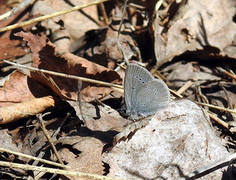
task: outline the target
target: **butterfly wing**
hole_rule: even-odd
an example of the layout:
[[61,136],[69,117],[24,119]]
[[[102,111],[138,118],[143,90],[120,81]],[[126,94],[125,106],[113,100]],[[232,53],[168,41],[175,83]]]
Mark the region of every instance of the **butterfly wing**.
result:
[[145,85],[141,89],[137,95],[136,99],[133,103],[133,108],[137,111],[137,115],[147,116],[153,114],[159,110],[163,109],[167,107],[170,99],[170,94],[169,90],[167,86],[163,81],[158,79],[154,79]]
[[129,64],[126,70],[125,78],[124,83],[124,88],[125,100],[127,108],[127,111],[130,111],[136,100],[137,96],[137,95],[144,85],[146,85],[146,84],[154,79],[150,72],[146,69],[138,65],[134,64]]

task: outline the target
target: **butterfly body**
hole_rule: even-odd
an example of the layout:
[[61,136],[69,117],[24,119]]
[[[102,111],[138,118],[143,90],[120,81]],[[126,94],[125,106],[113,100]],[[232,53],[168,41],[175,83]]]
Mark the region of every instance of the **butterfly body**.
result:
[[125,93],[126,113],[132,120],[138,120],[150,115],[154,114],[157,111],[166,108],[168,105],[170,97],[170,94],[167,86],[162,80],[154,79],[154,78],[148,70],[138,65],[134,64],[130,64],[127,68],[125,78],[124,85]]

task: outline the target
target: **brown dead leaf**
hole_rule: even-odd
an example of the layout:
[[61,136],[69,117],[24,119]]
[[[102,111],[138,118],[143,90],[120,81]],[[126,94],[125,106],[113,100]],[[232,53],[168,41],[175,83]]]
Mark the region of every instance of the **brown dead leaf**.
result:
[[85,122],[87,128],[88,128],[93,131],[106,131],[110,129],[118,127],[123,127],[126,123],[127,125],[127,119],[125,119],[122,117],[120,115],[117,111],[111,108],[110,109],[106,109],[106,108],[100,105],[94,104],[96,105],[93,105],[89,103],[81,103],[81,108],[82,112],[81,112],[79,107],[78,102],[71,101],[70,104],[75,110],[76,111],[76,115]]
[[[61,143],[62,144],[62,148],[59,152],[59,154],[63,161],[64,161],[68,162],[67,166],[70,166],[72,170],[80,172],[96,174],[102,175],[104,173],[104,169],[101,155],[102,153],[103,148],[104,144],[99,140],[93,137],[88,137],[72,136],[74,137],[69,137],[60,139],[53,143],[57,144]],[[56,158],[53,154],[52,159],[54,160]],[[68,149],[68,145],[71,145],[71,149]]]
[[[97,64],[90,62],[83,58],[78,57],[70,53],[66,53],[58,52],[54,45],[46,40],[46,37],[42,37],[36,36],[30,33],[21,32],[16,34],[17,36],[21,36],[27,41],[28,41],[33,53],[33,61],[32,66],[41,69],[45,69],[53,71],[60,72],[73,75],[85,77],[92,79],[100,80],[108,82],[120,82],[120,76],[114,71],[108,69]],[[42,76],[41,73],[31,72],[32,78],[50,87],[60,96],[66,99],[73,100],[77,100],[78,92],[78,84],[77,80],[50,75],[45,74],[45,76]],[[108,93],[112,90],[110,88],[106,88],[106,92],[103,86],[101,90],[98,86],[96,89],[97,97],[90,96],[88,91],[86,92],[87,98],[101,98],[101,94]],[[83,82],[82,89],[86,88],[90,83]]]
[[[100,29],[94,30],[89,31],[84,38],[83,44],[79,41],[81,44],[74,45],[76,42],[72,44],[71,51],[81,56],[85,57],[89,60],[104,66],[113,68],[116,66],[114,62],[120,62],[124,60],[124,54],[129,59],[134,59],[139,60],[141,59],[140,54],[139,48],[137,47],[137,43],[135,42],[133,37],[133,33],[131,29],[125,26],[121,26],[121,31],[118,39],[118,31],[120,26],[117,22],[121,21],[122,12],[117,8],[112,10],[112,21],[109,27]],[[117,40],[120,44],[119,47]]]
[[[155,54],[159,66],[166,62],[172,59],[174,56],[179,55],[187,51],[192,51],[201,50],[203,53],[196,53],[194,57],[198,56],[200,58],[212,57],[214,53],[214,55],[219,55],[220,51],[224,50],[226,47],[231,46],[232,41],[233,42],[236,31],[236,27],[235,23],[232,18],[235,14],[235,9],[232,3],[234,1],[207,0],[193,1],[195,0],[190,0],[185,4],[181,4],[180,7],[170,20],[166,26],[160,26],[159,23],[160,19],[156,18],[155,25]],[[211,47],[210,49],[204,47]],[[166,59],[162,60],[165,56]]]
[[[11,135],[13,143],[16,144],[22,153],[30,155],[35,156],[43,157],[45,155],[45,151],[49,146],[48,141],[43,132],[39,123],[38,122],[37,124],[38,120],[33,120],[33,118],[28,118],[30,119],[25,122],[23,122],[24,125],[22,127],[22,123],[13,123],[12,123],[8,125],[5,125],[9,127],[9,132],[7,132]],[[44,123],[47,129],[50,136],[52,137],[54,132],[58,128],[58,124],[60,124],[63,120],[63,118],[59,118],[61,114],[55,118],[53,118],[49,120],[44,121]],[[31,159],[25,158],[24,157],[25,162],[29,162],[30,160]],[[19,124],[21,125],[21,128],[19,128]],[[55,140],[55,137],[53,137],[53,140]],[[48,156],[44,158],[49,158]],[[11,125],[11,127],[8,126]]]
[[12,122],[17,120],[20,119],[35,115],[45,110],[50,107],[54,107],[56,106],[56,102],[58,102],[58,99],[51,96],[46,96],[48,97],[36,98],[26,101],[12,105],[8,106],[0,107],[0,124],[4,124]]
[[[95,29],[99,28],[98,21],[99,23],[98,16],[97,7],[95,6],[91,6],[89,7],[81,9],[83,10],[76,11],[62,15],[58,17],[55,17],[45,21],[41,22],[41,24],[44,28],[48,29],[52,32],[52,36],[60,29],[64,28],[67,34],[71,41],[73,41],[78,38],[79,38],[85,34],[88,30]],[[75,0],[68,2],[63,1],[65,0],[51,0],[47,1],[37,1],[35,4],[33,9],[31,13],[34,15],[38,15],[39,14],[43,15],[52,13],[58,11],[72,8],[73,6],[78,5],[85,4],[90,2],[94,0],[90,0],[83,1],[79,0]],[[64,25],[59,25],[62,24]]]
[[[9,80],[6,81],[4,85],[0,90],[0,99],[1,103],[0,104],[3,107],[0,107],[0,117],[1,121],[0,124],[4,124],[9,123],[16,120],[30,116],[35,115],[45,110],[50,107],[54,107],[59,101],[58,99],[48,95],[52,94],[52,92],[33,80],[26,75],[21,72],[17,70],[10,75]],[[49,97],[42,97],[47,96]]]
[[[0,34],[0,45],[1,51],[0,56],[0,60],[5,59],[13,58],[18,56],[22,56],[28,53],[29,52],[29,48],[25,46],[22,46],[22,43],[20,38],[14,36],[13,34],[22,30],[22,29],[27,30],[36,24],[30,24],[32,25],[25,26],[22,28],[18,28],[10,31],[2,32]],[[6,27],[6,26],[21,22],[26,20],[29,19],[30,11],[29,13],[30,8],[26,8],[24,11],[17,13],[13,16],[7,20],[3,21],[0,21],[0,28]],[[8,11],[11,4],[17,5],[17,3],[12,3],[9,1],[5,1],[5,3],[4,3],[1,1],[2,6],[1,4],[0,14],[2,14]]]
[[30,78],[25,74],[24,74],[20,71],[16,70],[10,75],[9,80],[6,81],[4,85],[0,90],[0,106],[6,106],[25,101],[35,98],[46,96],[52,94],[52,92],[41,85]]

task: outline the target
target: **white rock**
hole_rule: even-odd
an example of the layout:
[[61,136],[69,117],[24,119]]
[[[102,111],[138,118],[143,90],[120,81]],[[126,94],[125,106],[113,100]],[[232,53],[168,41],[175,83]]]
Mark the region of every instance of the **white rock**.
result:
[[[209,117],[200,107],[193,102],[188,100],[181,100],[179,101],[171,102],[168,108],[157,112],[146,126],[140,129],[134,134],[130,140],[127,139],[116,144],[110,152],[103,154],[104,160],[111,167],[108,176],[125,178],[146,179],[156,179],[161,178],[172,179],[180,177],[182,172],[185,175],[209,164],[229,154],[220,141],[209,124]],[[222,170],[217,170],[201,178],[204,179],[220,179],[222,176]]]

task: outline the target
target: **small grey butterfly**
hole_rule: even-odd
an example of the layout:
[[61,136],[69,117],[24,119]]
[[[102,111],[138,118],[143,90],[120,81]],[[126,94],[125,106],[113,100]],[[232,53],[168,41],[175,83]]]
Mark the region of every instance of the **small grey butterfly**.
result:
[[124,89],[126,108],[127,108],[126,113],[132,120],[138,120],[150,115],[152,115],[159,110],[163,109],[167,107],[170,99],[170,94],[169,90],[167,86],[162,80],[156,79],[154,78],[148,70],[138,65],[134,64],[129,64],[126,70],[125,78],[124,83]]

